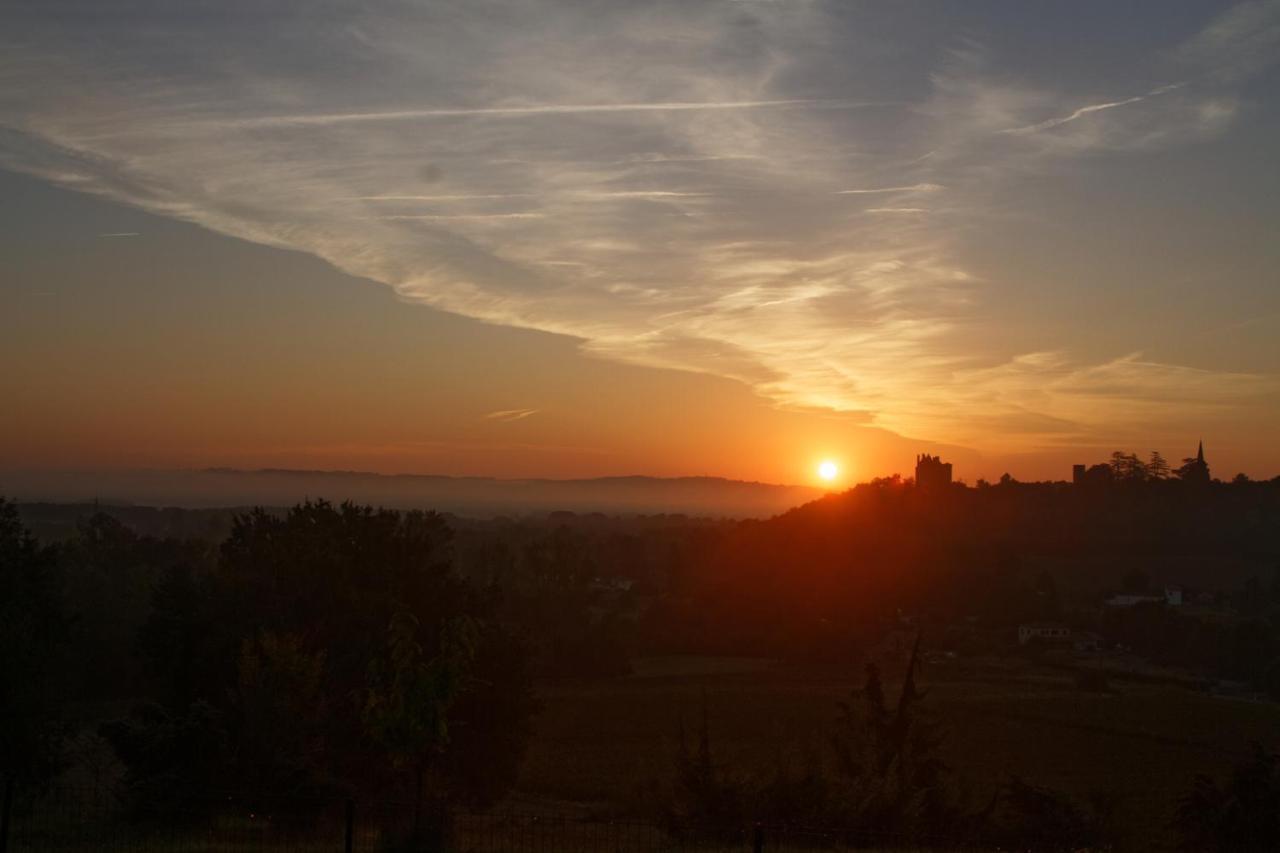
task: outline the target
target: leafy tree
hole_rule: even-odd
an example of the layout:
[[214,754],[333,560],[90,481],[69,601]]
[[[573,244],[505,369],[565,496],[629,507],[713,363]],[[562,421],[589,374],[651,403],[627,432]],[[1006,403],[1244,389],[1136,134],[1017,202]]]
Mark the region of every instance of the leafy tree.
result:
[[417,637],[421,625],[411,613],[399,612],[390,622],[386,654],[370,663],[369,682],[363,710],[363,721],[370,738],[390,756],[394,767],[410,770],[414,781],[415,827],[420,826],[420,811],[426,791],[427,773],[448,744],[450,707],[464,687],[475,653],[476,627],[467,620],[452,621],[443,627],[439,654],[427,659]]
[[1164,480],[1170,477],[1171,470],[1169,464],[1159,451],[1153,450],[1146,467],[1150,478],[1154,480]]
[[1255,744],[1253,757],[1234,769],[1229,779],[1221,785],[1205,775],[1197,775],[1191,789],[1179,803],[1176,820],[1185,848],[1194,851],[1246,853],[1250,851],[1272,851],[1280,849],[1280,756]]
[[[268,784],[293,790],[322,790],[337,785],[376,793],[395,783],[416,760],[431,768],[430,780],[442,793],[472,802],[492,801],[512,785],[534,711],[523,646],[498,624],[493,594],[476,589],[452,572],[451,529],[437,513],[399,512],[322,502],[304,503],[281,515],[259,510],[237,517],[212,572],[177,565],[164,572],[155,588],[153,612],[141,631],[139,644],[162,687],[156,725],[186,716],[192,706],[203,702],[216,714],[228,743],[220,770],[225,781],[251,790]],[[163,762],[145,761],[129,770],[139,781],[150,772],[164,773]],[[128,754],[142,760],[145,751],[133,748]],[[138,729],[137,719],[121,723]],[[384,748],[369,750],[370,739]]]
[[306,651],[296,636],[265,633],[243,643],[238,663],[237,681],[230,702],[235,733],[235,775],[256,790],[275,796],[291,793],[312,795],[322,793],[324,745],[323,733],[326,699],[322,691],[325,653]]
[[1261,686],[1272,699],[1280,700],[1280,657],[1276,657],[1267,667],[1263,675]]
[[455,724],[449,726],[447,746],[439,759],[439,775],[448,781],[451,798],[474,808],[486,808],[501,799],[515,784],[526,745],[531,733],[531,720],[540,708],[535,698],[529,656],[523,643],[501,626],[491,621],[474,623],[478,630],[470,677],[450,705],[450,716]]
[[520,571],[514,582],[503,591],[507,616],[527,630],[534,648],[535,662],[542,674],[557,676],[608,676],[625,674],[630,671],[628,642],[631,621],[622,618],[619,601],[606,601],[593,583],[597,574],[596,563],[585,542],[566,526],[561,525],[548,534],[532,539],[522,548]]
[[64,582],[66,606],[73,619],[71,640],[76,649],[71,672],[81,699],[133,697],[137,695],[141,676],[133,651],[139,626],[146,620],[150,602],[150,590],[156,571],[153,560],[161,559],[157,540],[144,541],[125,525],[105,513],[98,512],[77,524],[75,535],[60,547],[59,562]]
[[1204,467],[1198,458],[1192,457],[1184,457],[1180,466],[1174,470],[1174,475],[1179,479],[1191,482],[1199,482],[1204,476]]
[[1101,794],[1091,798],[1090,808],[1084,809],[1057,792],[1031,785],[1018,778],[1013,778],[1001,791],[996,832],[1003,848],[1020,849],[1073,851],[1088,849],[1103,849],[1114,833],[1114,802]]
[[705,710],[695,744],[691,745],[681,726],[672,801],[667,814],[676,832],[705,836],[719,831],[719,841],[739,841],[734,831],[753,819],[841,828],[841,843],[856,847],[914,840],[931,845],[944,838],[949,846],[1043,850],[1109,849],[1117,834],[1116,805],[1112,797],[1094,793],[1083,807],[1062,794],[1014,778],[1001,788],[981,811],[969,811],[949,780],[949,770],[939,756],[943,736],[937,722],[922,707],[925,694],[916,685],[920,646],[917,641],[898,700],[890,703],[877,666],[868,665],[864,684],[850,702],[841,703],[836,732],[830,741],[836,775],[829,775],[823,762],[810,754],[796,774],[780,758],[771,777],[735,774],[714,758]]
[[49,778],[56,768],[64,729],[58,722],[56,673],[61,672],[68,626],[61,599],[62,592],[54,550],[39,545],[22,524],[14,504],[0,498],[0,776],[35,783]]
[[125,776],[126,804],[139,815],[173,815],[209,805],[208,792],[219,788],[226,782],[229,747],[224,715],[209,703],[198,700],[179,712],[151,702],[135,707],[128,717],[103,724],[98,732],[114,749],[127,768]]
[[696,748],[690,747],[682,719],[680,727],[676,765],[674,798],[668,817],[677,830],[687,830],[690,823],[729,828],[737,826],[743,819],[746,793],[743,785],[726,773],[720,765],[714,760],[706,706],[704,698]]
[[857,826],[876,832],[904,833],[915,828],[932,834],[951,819],[943,778],[948,768],[939,755],[943,738],[939,726],[917,708],[926,694],[916,687],[920,642],[917,636],[898,701],[892,709],[888,704],[877,666],[867,665],[866,681],[860,693],[861,711],[853,704],[842,703],[836,733],[832,739],[837,766],[849,787]]
[[200,697],[215,697],[230,680],[239,639],[230,625],[222,619],[219,599],[223,591],[214,576],[197,572],[187,564],[172,565],[163,572],[153,588],[150,614],[139,630],[136,646],[147,672],[157,684],[160,703],[173,708],[186,708]]
[[1149,476],[1147,467],[1136,454],[1118,451],[1112,453],[1110,465],[1115,480],[1129,482],[1140,482],[1146,480]]

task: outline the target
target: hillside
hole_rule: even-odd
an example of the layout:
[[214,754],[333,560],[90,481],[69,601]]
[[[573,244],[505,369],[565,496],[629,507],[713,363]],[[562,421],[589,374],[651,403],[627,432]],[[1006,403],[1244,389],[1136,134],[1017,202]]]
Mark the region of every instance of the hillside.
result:
[[817,488],[748,482],[712,477],[663,478],[638,476],[556,480],[385,474],[343,471],[202,469],[163,471],[41,472],[38,476],[22,472],[0,472],[0,493],[23,502],[93,502],[198,508],[255,505],[288,506],[309,498],[323,497],[335,501],[350,500],[401,509],[424,508],[473,517],[564,511],[628,514],[677,513],[700,516],[757,518],[771,516],[821,496]]

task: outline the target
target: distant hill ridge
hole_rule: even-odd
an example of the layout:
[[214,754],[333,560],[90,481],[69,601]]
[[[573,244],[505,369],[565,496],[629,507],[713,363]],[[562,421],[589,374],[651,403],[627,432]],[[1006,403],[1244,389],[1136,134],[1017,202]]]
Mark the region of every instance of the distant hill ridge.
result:
[[676,513],[722,517],[769,517],[820,497],[824,491],[813,487],[749,482],[709,476],[663,477],[628,475],[572,479],[524,478],[519,479],[425,474],[388,474],[342,470],[205,468],[184,470],[158,470],[0,473],[0,493],[25,501],[70,502],[100,500],[104,502],[187,507],[264,505],[285,506],[307,499],[349,500],[398,508],[427,508],[476,517],[560,510],[630,514]]
[[313,476],[352,476],[394,479],[408,479],[508,483],[543,483],[566,484],[617,482],[621,483],[644,482],[678,483],[699,482],[762,487],[773,489],[805,489],[819,495],[825,493],[820,488],[744,480],[707,475],[690,475],[671,477],[663,477],[648,475],[610,475],[586,478],[508,478],[474,475],[453,475],[406,473],[387,473],[342,469],[307,469],[273,468],[244,469],[225,467],[207,467],[193,471],[218,474],[257,474]]

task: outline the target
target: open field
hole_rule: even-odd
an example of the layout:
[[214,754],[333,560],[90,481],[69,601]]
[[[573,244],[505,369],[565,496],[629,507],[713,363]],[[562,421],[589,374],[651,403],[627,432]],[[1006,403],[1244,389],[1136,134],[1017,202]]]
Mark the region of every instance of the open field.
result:
[[[967,784],[975,806],[984,803],[998,785],[1012,776],[1084,799],[1096,790],[1117,797],[1124,825],[1148,844],[1166,838],[1173,805],[1198,772],[1219,775],[1248,754],[1251,741],[1280,746],[1280,705],[1211,696],[1176,686],[1115,682],[1111,692],[1095,693],[1078,690],[1071,676],[1018,661],[991,661],[967,665],[953,662],[927,667],[923,680],[932,706],[949,732],[945,750],[947,761]],[[518,789],[528,801],[602,808],[641,808],[652,785],[670,777],[680,726],[696,727],[705,703],[716,758],[734,766],[771,767],[780,755],[798,756],[805,748],[820,750],[831,732],[839,702],[860,682],[860,672],[806,672],[755,659],[679,659],[641,661],[634,676],[602,682],[545,686],[541,692],[544,705]]]
[[[684,848],[648,818],[670,775],[681,725],[696,728],[705,703],[716,759],[730,766],[768,770],[779,761],[821,752],[834,727],[837,706],[861,680],[855,672],[799,670],[764,659],[674,657],[638,661],[633,676],[603,681],[547,683],[540,691],[543,705],[515,797],[492,813],[458,816],[454,838],[457,849],[489,853],[515,851],[649,853]],[[1070,674],[1017,659],[932,663],[922,675],[927,701],[949,733],[944,752],[976,810],[1012,775],[1084,800],[1095,791],[1115,797],[1127,849],[1168,849],[1173,841],[1169,825],[1173,805],[1198,772],[1220,775],[1247,755],[1252,740],[1280,747],[1280,705],[1211,696],[1182,687],[1148,682],[1114,682],[1109,693],[1078,690]],[[60,800],[62,810],[20,817],[11,850],[98,850],[107,838],[121,851],[307,851],[340,848],[343,831],[342,802],[328,803],[301,823],[231,806],[224,817],[173,827],[128,826],[110,820],[110,798],[91,801]],[[365,803],[355,805],[353,850],[382,851],[389,836],[409,826],[406,805]],[[774,828],[763,847],[768,851],[842,848],[838,840],[792,828],[790,837]],[[724,842],[724,850],[751,850],[750,837]],[[887,688],[892,701],[899,686],[891,678]]]

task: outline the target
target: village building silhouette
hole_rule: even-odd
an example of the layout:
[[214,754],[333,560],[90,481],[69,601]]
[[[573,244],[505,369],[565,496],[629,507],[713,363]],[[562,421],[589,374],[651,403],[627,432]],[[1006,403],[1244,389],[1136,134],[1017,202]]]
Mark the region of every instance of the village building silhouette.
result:
[[917,487],[924,489],[946,489],[952,482],[952,464],[943,462],[939,456],[927,454],[917,455],[915,471],[915,480]]

